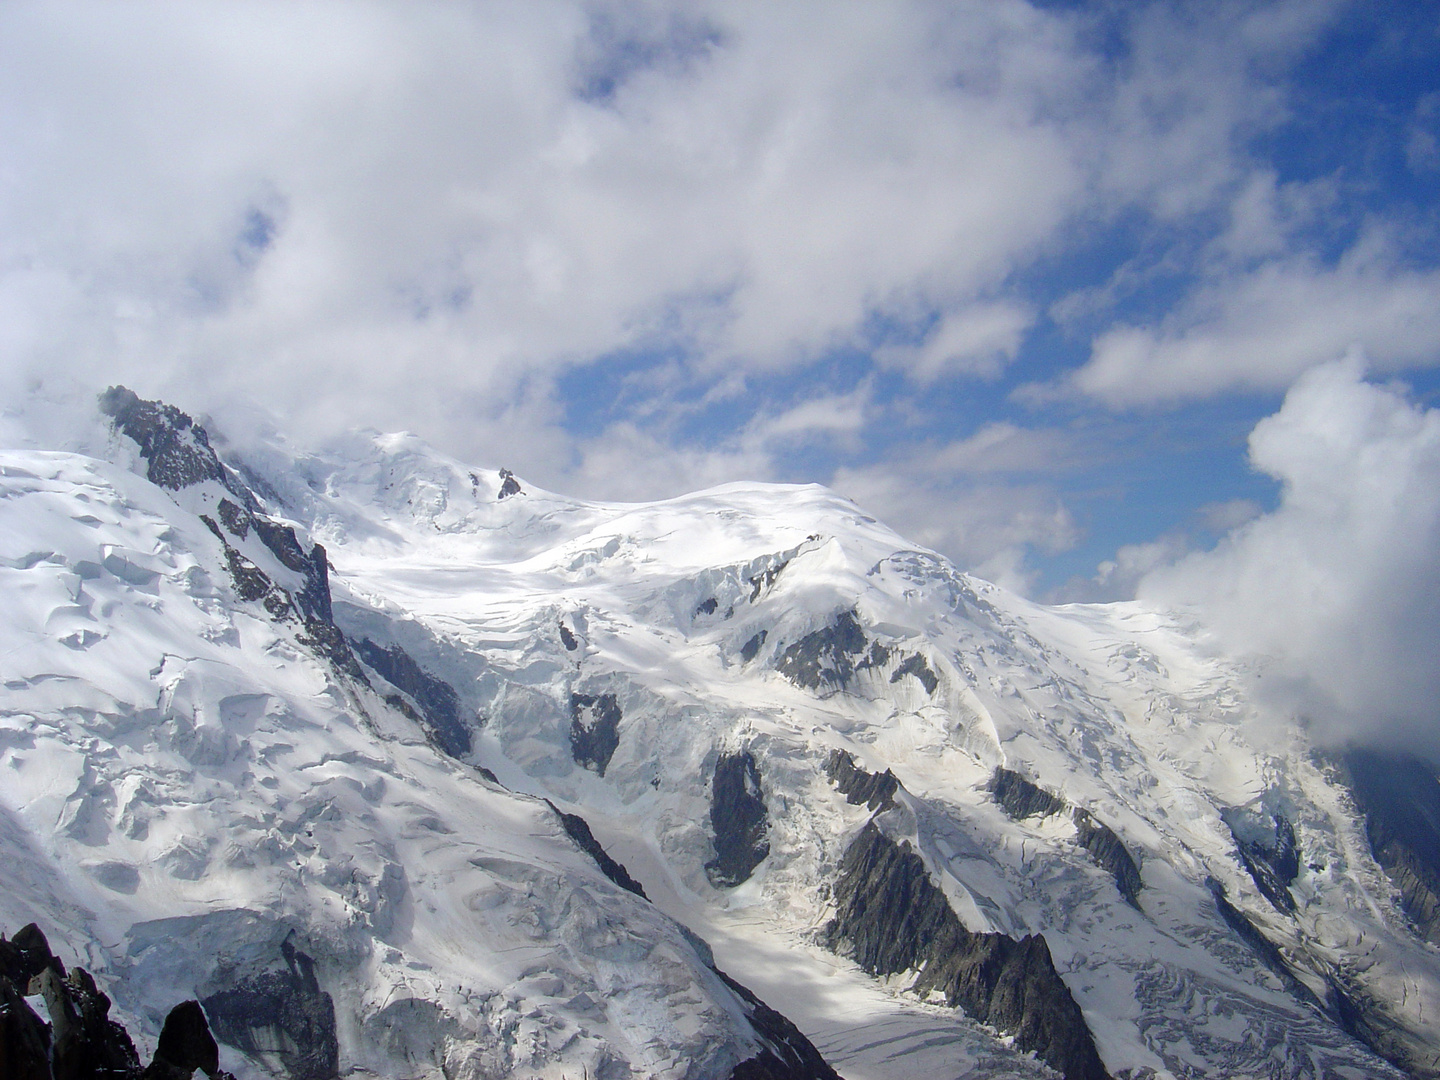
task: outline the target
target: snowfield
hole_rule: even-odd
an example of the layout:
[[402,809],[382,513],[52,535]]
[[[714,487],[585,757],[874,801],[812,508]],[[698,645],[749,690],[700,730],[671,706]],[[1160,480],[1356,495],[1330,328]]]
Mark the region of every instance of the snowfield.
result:
[[[57,951],[96,974],[142,1046],[179,999],[206,1002],[227,1068],[244,1077],[324,1074],[274,1022],[221,1016],[226,995],[286,979],[309,1004],[333,1000],[334,1075],[485,1077],[724,1077],[771,1045],[719,968],[795,1023],[846,1078],[1054,1076],[1017,1033],[911,990],[916,972],[868,973],[836,915],[847,850],[871,821],[894,850],[914,853],[967,933],[1043,940],[1112,1077],[1356,1077],[1439,1075],[1440,955],[1408,921],[1337,768],[1288,718],[1265,715],[1248,689],[1257,673],[1207,651],[1201,631],[1182,616],[1129,604],[1045,608],[963,573],[824,488],[739,483],[651,505],[588,504],[529,487],[501,498],[501,477],[439,456],[412,436],[359,436],[323,454],[297,454],[280,442],[222,452],[233,472],[173,487],[148,480],[145,448],[114,432],[104,453],[0,452],[0,849],[10,870],[0,897],[0,930],[38,922]],[[293,528],[303,554],[323,544],[337,647],[309,609],[316,574],[268,546],[267,520]],[[546,802],[581,819],[649,899],[615,884]],[[865,774],[895,777],[888,801],[848,801],[834,774],[838,751]],[[1054,811],[1024,817],[992,791],[1000,768],[1054,797]],[[245,585],[248,566],[272,588]]]

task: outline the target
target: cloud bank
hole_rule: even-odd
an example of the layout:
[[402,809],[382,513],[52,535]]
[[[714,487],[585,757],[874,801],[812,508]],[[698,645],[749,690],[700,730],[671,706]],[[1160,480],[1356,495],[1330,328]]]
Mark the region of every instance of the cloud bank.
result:
[[1390,743],[1440,754],[1440,733],[1435,723],[1440,677],[1440,411],[1415,404],[1398,388],[1365,382],[1362,362],[1354,356],[1312,369],[1294,383],[1278,412],[1258,424],[1249,439],[1252,464],[1284,485],[1279,507],[1232,532],[1214,551],[1190,555],[1145,577],[1139,590],[1142,601],[1196,608],[1225,650],[1264,658],[1262,685],[1277,702],[1307,718],[1324,737]]

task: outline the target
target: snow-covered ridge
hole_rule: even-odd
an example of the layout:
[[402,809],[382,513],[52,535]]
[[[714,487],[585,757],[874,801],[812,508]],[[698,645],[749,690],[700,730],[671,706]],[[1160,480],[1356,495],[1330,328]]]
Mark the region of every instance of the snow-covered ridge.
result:
[[[412,436],[361,436],[323,453],[295,454],[279,442],[237,451],[216,439],[225,468],[170,490],[149,481],[144,447],[119,435],[109,461],[69,454],[7,453],[0,462],[0,585],[15,616],[0,629],[5,684],[0,703],[0,842],[29,869],[0,907],[6,930],[33,920],[115,988],[117,1006],[150,1034],[180,985],[203,1001],[279,969],[279,943],[297,941],[335,1001],[340,1061],[384,1075],[722,1075],[775,1045],[755,1005],[723,982],[691,928],[714,946],[717,965],[782,1009],[846,1076],[1040,1074],[1021,1013],[995,1010],[988,1030],[952,1007],[972,992],[883,968],[849,931],[901,934],[902,902],[854,923],[855,881],[928,881],[965,934],[1041,941],[1111,1076],[1367,1076],[1440,1073],[1428,1019],[1440,1005],[1440,957],[1411,921],[1428,880],[1422,865],[1396,891],[1344,779],[1302,734],[1249,701],[1245,672],[1198,647],[1192,627],[1134,604],[1043,608],[960,572],[823,488],[740,483],[650,505],[578,502],[435,454]],[[544,800],[578,819],[652,902],[609,880]],[[291,1070],[258,1032],[221,1042],[227,1068]],[[893,799],[851,802],[833,767],[838,751],[860,773],[894,777]],[[847,858],[880,836],[901,877],[847,876]],[[243,596],[248,565],[279,592]],[[321,567],[329,607],[314,602]]]

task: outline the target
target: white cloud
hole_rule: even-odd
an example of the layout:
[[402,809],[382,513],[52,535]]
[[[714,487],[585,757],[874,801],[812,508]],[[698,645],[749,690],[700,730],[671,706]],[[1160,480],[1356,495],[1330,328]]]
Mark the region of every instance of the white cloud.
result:
[[1249,441],[1253,466],[1284,483],[1280,506],[1233,531],[1213,552],[1193,554],[1144,578],[1140,598],[1153,603],[1194,605],[1226,650],[1268,658],[1262,685],[1328,737],[1388,740],[1434,752],[1440,749],[1435,704],[1440,698],[1440,668],[1434,651],[1440,636],[1440,411],[1411,404],[1399,389],[1364,382],[1361,362],[1353,358],[1316,367],[1295,382],[1279,411],[1256,426]]
[[1440,271],[1406,268],[1382,235],[1372,231],[1330,268],[1305,255],[1278,256],[1254,268],[1223,273],[1196,292],[1158,327],[1118,326],[1095,340],[1089,362],[1072,376],[1071,384],[1080,391],[1113,406],[1172,403],[1234,390],[1273,390],[1285,387],[1300,373],[1353,347],[1361,348],[1379,371],[1440,364]]
[[975,303],[948,314],[936,324],[922,343],[914,347],[887,347],[877,352],[876,359],[885,366],[905,370],[915,381],[925,384],[950,375],[961,374],[995,377],[1018,352],[1024,334],[1034,320],[1034,312],[1027,306],[1012,301]]
[[943,553],[958,565],[1022,593],[1030,590],[1037,577],[1028,559],[1033,549],[1053,553],[1072,547],[1080,533],[1068,509],[1053,491],[1040,484],[981,483],[937,469],[929,458],[920,455],[910,459],[888,461],[882,465],[837,470],[830,486],[916,543]]
[[0,342],[11,381],[61,367],[101,383],[122,379],[202,408],[246,392],[315,430],[365,423],[417,427],[459,453],[474,447],[469,402],[508,396],[570,364],[657,339],[686,342],[710,374],[783,367],[853,338],[873,312],[942,306],[971,329],[925,364],[971,363],[1011,349],[1013,311],[993,304],[971,309],[1089,196],[1073,133],[1047,110],[1085,77],[1086,61],[1071,24],[1014,0],[952,10],[926,5],[660,5],[614,9],[541,0],[528,5],[7,4],[0,20]]

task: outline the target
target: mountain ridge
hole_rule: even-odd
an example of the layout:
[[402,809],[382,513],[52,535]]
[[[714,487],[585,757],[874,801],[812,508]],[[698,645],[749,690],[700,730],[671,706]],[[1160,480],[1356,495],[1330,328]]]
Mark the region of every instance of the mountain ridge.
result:
[[[898,856],[913,858],[963,934],[1041,940],[1109,1075],[1393,1075],[1374,1050],[1419,1077],[1440,1069],[1423,1010],[1440,1004],[1440,967],[1401,909],[1344,786],[1322,768],[1297,728],[1277,750],[1249,738],[1261,716],[1234,664],[1205,654],[1180,620],[1133,604],[1047,609],[961,573],[821,487],[735,484],[653,504],[588,504],[434,455],[411,436],[352,440],[349,456],[295,455],[277,444],[249,459],[159,405],[109,392],[131,415],[142,405],[188,435],[166,453],[209,453],[221,468],[179,468],[174,490],[148,476],[144,443],[122,464],[28,450],[4,455],[8,536],[31,538],[0,565],[24,616],[9,634],[1,766],[18,779],[0,839],[51,869],[0,912],[11,926],[29,911],[64,926],[76,900],[105,928],[65,943],[93,969],[134,987],[114,996],[142,1033],[157,1031],[156,988],[186,981],[214,996],[221,974],[189,975],[174,957],[236,948],[232,985],[262,986],[285,970],[283,944],[294,939],[337,1004],[337,1056],[347,1069],[455,1075],[728,1075],[738,1069],[818,1068],[806,1052],[787,1053],[721,969],[758,988],[851,1080],[946,1067],[956,1075],[1038,1075],[1024,1023],[997,1012],[992,1030],[928,1000],[925,969],[880,983],[828,947],[846,859],[877,813]],[[1013,816],[992,794],[997,769],[1014,769],[1074,813]],[[837,753],[856,771],[893,778],[893,807],[851,801],[831,783]],[[236,1074],[283,1070],[262,1024],[221,1047]],[[655,903],[615,884],[557,814],[583,819],[591,841]],[[549,976],[490,957],[497,942],[544,961]],[[483,927],[487,960],[456,950],[458,926]],[[1266,840],[1249,824],[1281,812],[1292,841]],[[738,822],[736,855],[713,875],[727,821]],[[254,898],[228,917],[217,877]],[[718,944],[708,960],[692,930]]]

